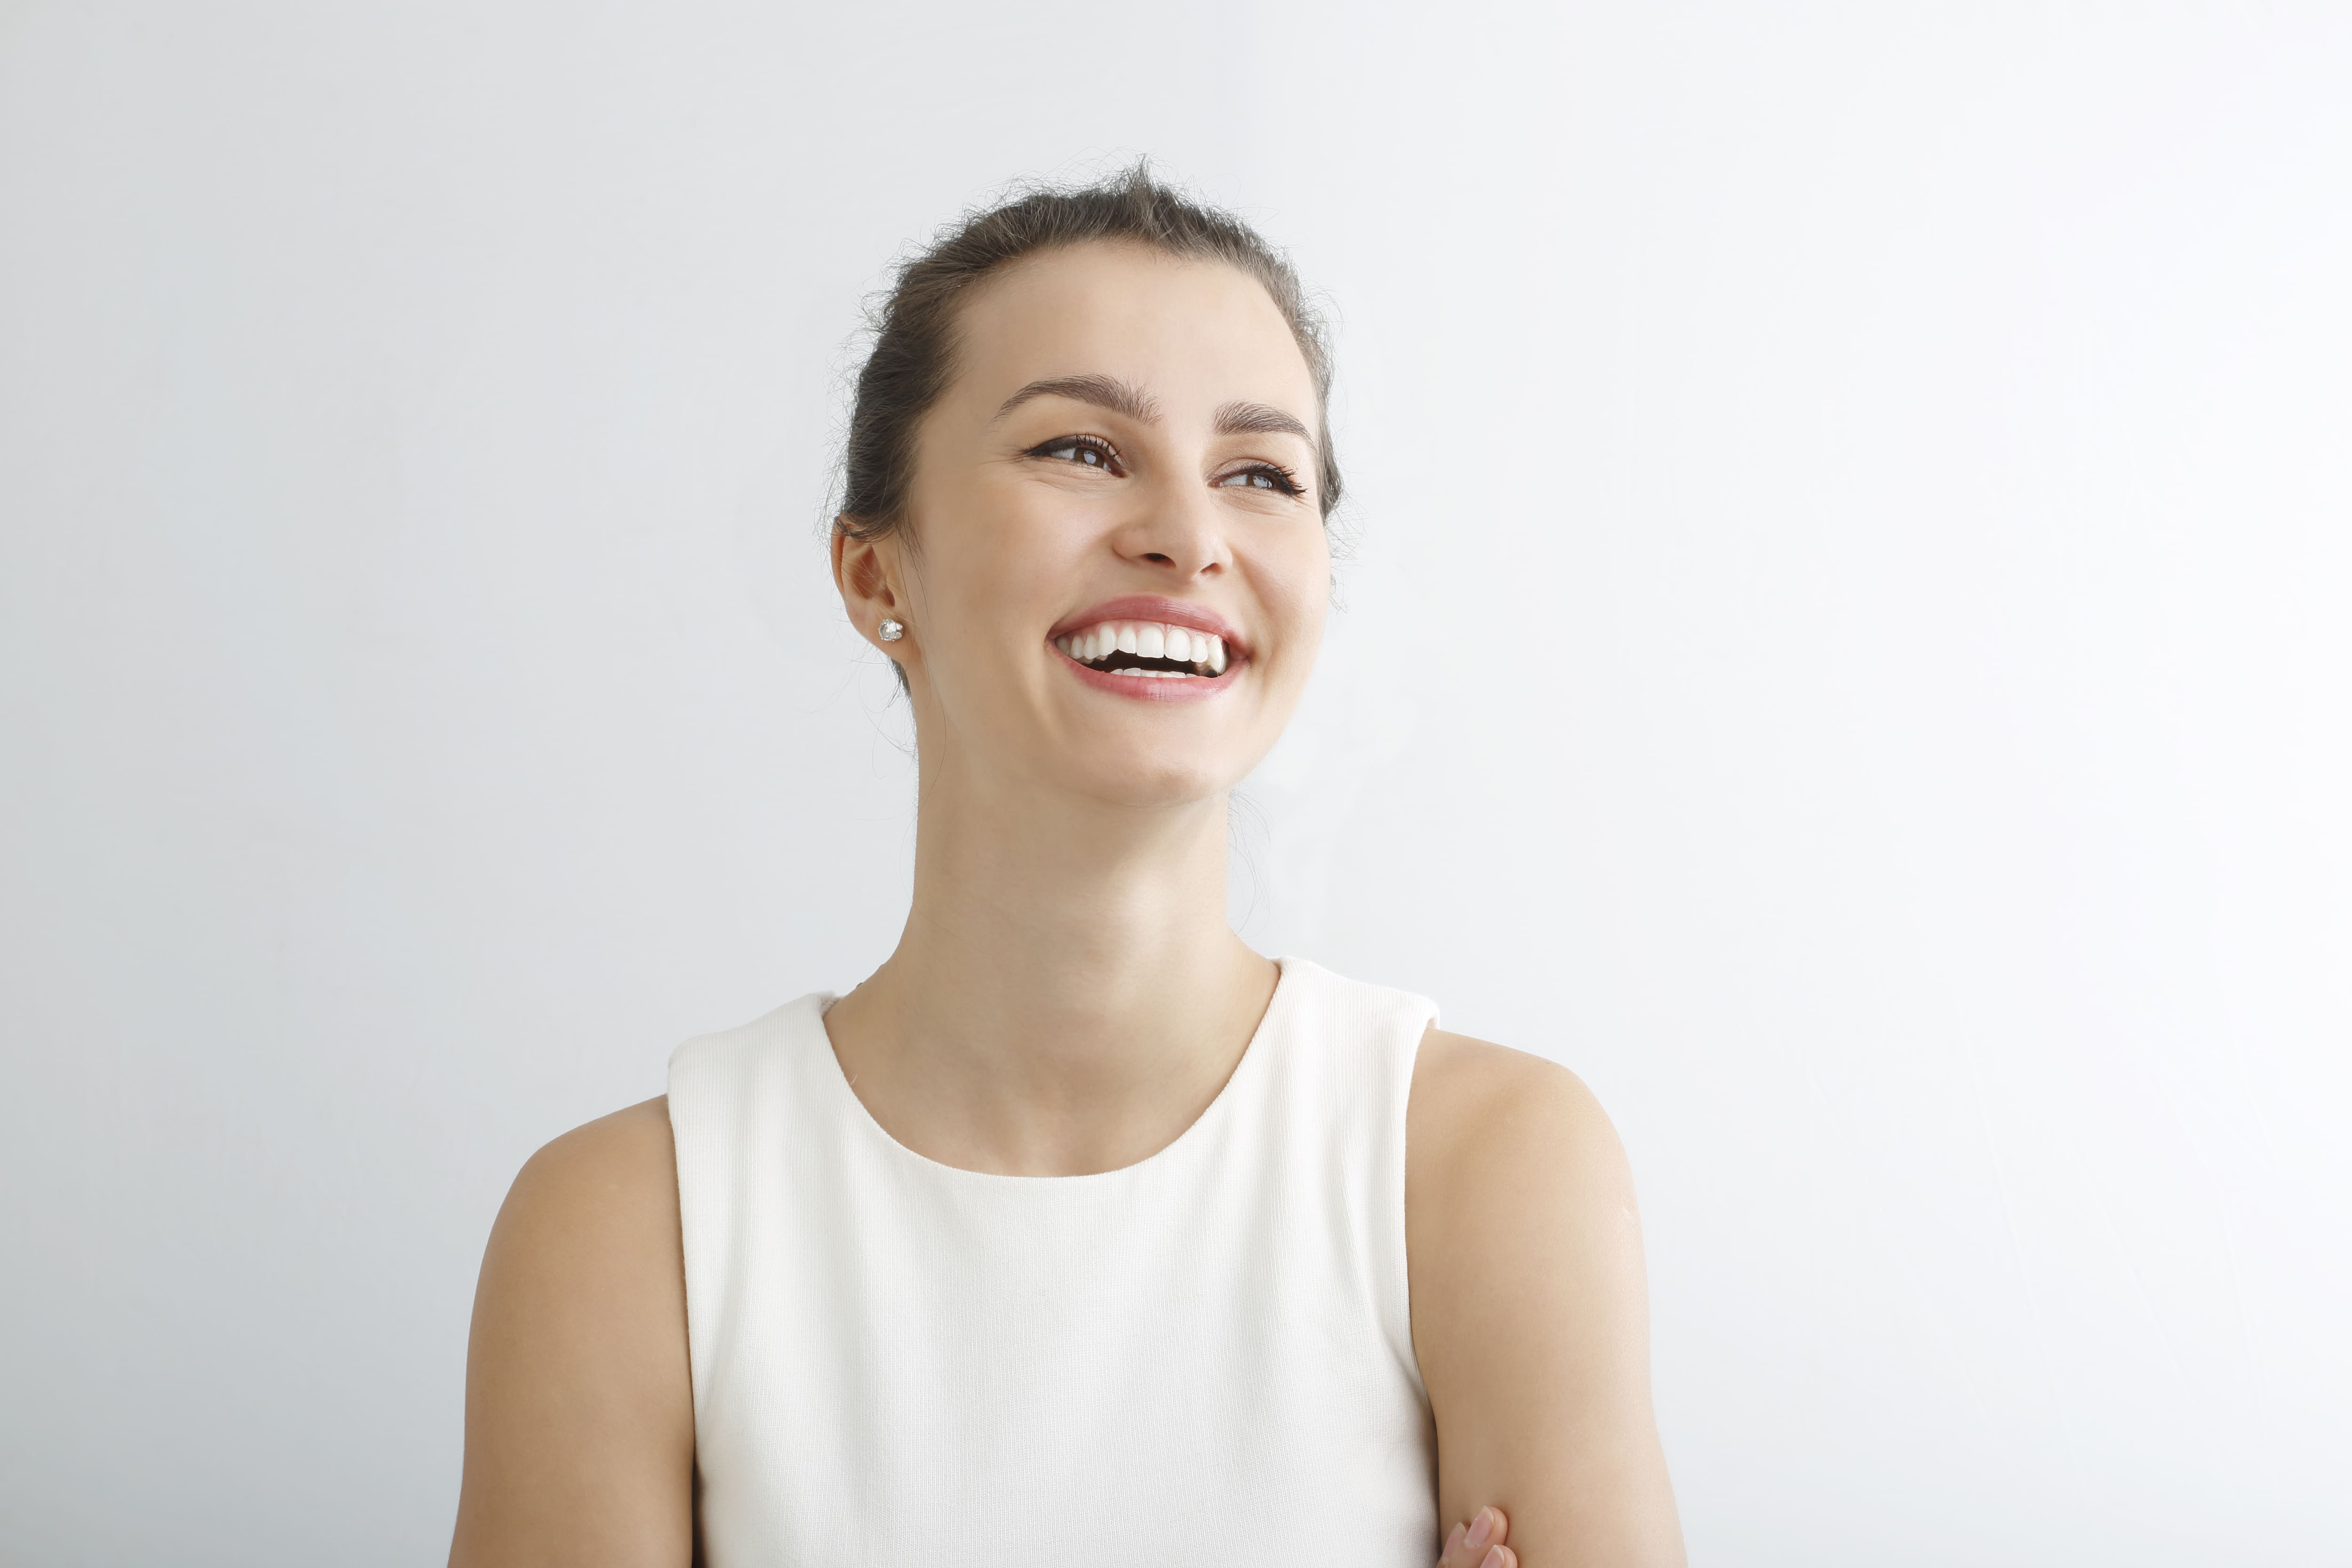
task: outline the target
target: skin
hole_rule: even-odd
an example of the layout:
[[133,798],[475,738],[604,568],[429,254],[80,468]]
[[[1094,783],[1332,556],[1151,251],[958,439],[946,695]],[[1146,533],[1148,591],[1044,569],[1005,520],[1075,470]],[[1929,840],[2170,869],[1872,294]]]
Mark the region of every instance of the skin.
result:
[[[1329,554],[1314,488],[1316,389],[1286,324],[1258,284],[1232,268],[1097,244],[1029,258],[990,279],[963,305],[957,376],[922,422],[906,527],[870,542],[835,533],[834,569],[851,623],[906,670],[920,755],[915,896],[891,958],[825,1016],[834,1047],[859,1099],[895,1139],[934,1160],[977,1171],[1047,1176],[1120,1169],[1166,1147],[1215,1099],[1258,1024],[1278,973],[1225,924],[1226,795],[1280,735],[1312,669],[1329,593]],[[1651,1409],[1640,1230],[1623,1152],[1600,1107],[1574,1077],[1543,1059],[1433,1029],[1422,1044],[1408,1112],[1407,1229],[1413,1339],[1436,1421],[1444,1568],[1681,1564],[1680,1532]],[[686,1564],[693,1561],[693,1428],[674,1159],[666,1106],[657,1099],[565,1134],[526,1164],[496,1223],[485,1259],[469,1349],[465,1475],[452,1564]],[[1087,685],[1047,639],[1095,605],[1139,592],[1208,607],[1236,631],[1228,688],[1207,702],[1145,702]],[[1017,393],[1073,376],[1098,378],[1091,390]],[[878,640],[886,616],[908,628],[898,641]]]

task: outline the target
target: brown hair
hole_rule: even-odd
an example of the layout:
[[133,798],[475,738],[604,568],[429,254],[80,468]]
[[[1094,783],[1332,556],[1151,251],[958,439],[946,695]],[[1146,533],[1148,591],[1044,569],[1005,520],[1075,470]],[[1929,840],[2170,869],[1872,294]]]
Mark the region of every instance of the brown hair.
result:
[[1078,187],[1038,186],[964,217],[898,268],[895,282],[871,314],[873,346],[857,377],[843,460],[844,497],[835,525],[860,540],[879,538],[899,528],[913,475],[917,426],[954,377],[958,309],[968,292],[996,270],[1030,254],[1091,242],[1123,241],[1148,246],[1175,258],[1224,261],[1260,282],[1289,324],[1312,376],[1318,402],[1318,494],[1327,521],[1342,491],[1325,411],[1332,372],[1324,331],[1287,260],[1244,221],[1163,185],[1140,161],[1108,180]]

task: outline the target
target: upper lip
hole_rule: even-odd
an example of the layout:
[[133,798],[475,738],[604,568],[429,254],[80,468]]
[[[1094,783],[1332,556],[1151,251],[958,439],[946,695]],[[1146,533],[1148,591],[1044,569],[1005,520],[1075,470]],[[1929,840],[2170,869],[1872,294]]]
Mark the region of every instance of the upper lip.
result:
[[1111,599],[1064,618],[1048,632],[1047,641],[1106,622],[1156,622],[1196,630],[1221,637],[1226,644],[1229,657],[1238,659],[1248,651],[1245,644],[1229,621],[1204,605],[1150,595],[1130,595]]

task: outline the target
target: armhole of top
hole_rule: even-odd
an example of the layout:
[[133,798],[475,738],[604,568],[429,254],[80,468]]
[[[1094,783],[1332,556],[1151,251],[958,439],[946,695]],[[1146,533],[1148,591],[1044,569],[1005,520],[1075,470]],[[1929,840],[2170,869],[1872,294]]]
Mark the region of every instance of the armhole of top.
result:
[[667,1071],[667,1096],[677,1174],[681,1242],[685,1270],[689,1360],[698,1429],[703,1422],[735,1329],[745,1227],[758,1225],[763,1150],[788,1135],[797,1075],[804,1071],[804,1026],[814,1026],[822,1040],[821,1009],[836,998],[829,992],[802,996],[740,1026],[688,1039],[671,1053]]
[[1411,1098],[1421,1051],[1430,1032],[1439,1026],[1439,1015],[1433,1002],[1408,994],[1399,994],[1400,1007],[1408,1011],[1411,1022],[1399,1025],[1405,1034],[1393,1068],[1392,1146],[1395,1150],[1393,1202],[1389,1210],[1394,1215],[1392,1286],[1395,1321],[1391,1330],[1399,1360],[1427,1408],[1428,1397],[1413,1337],[1409,1237],[1406,1206],[1411,1154],[1410,1131]]
[[719,1065],[710,1059],[720,1042],[705,1036],[681,1044],[671,1055],[667,1074],[667,1101],[671,1128],[677,1191],[690,1379],[698,1429],[705,1411],[714,1314],[717,1309],[710,1271],[715,1263],[707,1243],[715,1224],[723,1236],[725,1218],[713,1211],[725,1205],[724,1184],[708,1180],[712,1141],[725,1142],[723,1128],[713,1125],[710,1077]]

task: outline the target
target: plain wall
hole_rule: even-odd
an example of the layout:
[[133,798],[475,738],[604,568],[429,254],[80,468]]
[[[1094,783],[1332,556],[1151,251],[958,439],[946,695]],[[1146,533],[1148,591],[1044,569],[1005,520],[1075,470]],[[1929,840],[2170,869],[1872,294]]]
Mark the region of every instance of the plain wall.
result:
[[1660,1414],[1696,1562],[1724,1564],[2337,1564],[2348,1560],[2352,1046],[2352,21],[2278,5],[1619,6],[671,4],[7,5],[0,41],[0,1559],[11,1564],[387,1564],[439,1561],[457,1495],[466,1319],[485,1231],[519,1163],[565,1127],[657,1092],[674,1043],[865,975],[896,936],[912,850],[906,713],[830,594],[818,532],[860,301],[900,247],[1017,175],[1090,174],[1144,152],[1287,245],[1336,317],[1350,561],[1316,686],[1236,826],[1235,914],[1254,943],[1436,997],[1449,1025],[1570,1064],[1612,1108],[1636,1165],[1652,1256]]

